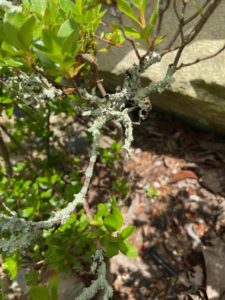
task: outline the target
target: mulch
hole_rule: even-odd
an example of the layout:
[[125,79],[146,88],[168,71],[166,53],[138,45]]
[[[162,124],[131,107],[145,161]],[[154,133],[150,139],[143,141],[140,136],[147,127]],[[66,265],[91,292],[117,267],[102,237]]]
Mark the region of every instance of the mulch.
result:
[[[135,136],[133,146],[133,153],[130,159],[125,161],[123,171],[132,189],[127,197],[120,204],[127,224],[135,224],[137,230],[130,239],[138,250],[139,256],[134,259],[128,259],[121,254],[113,258],[111,262],[111,270],[114,279],[115,299],[139,300],[144,299],[221,299],[225,289],[225,283],[219,281],[225,270],[225,252],[224,235],[225,215],[223,211],[225,191],[225,138],[193,128],[183,124],[172,117],[151,113],[150,117],[139,126],[135,126]],[[158,193],[148,195],[146,191],[149,187]]]

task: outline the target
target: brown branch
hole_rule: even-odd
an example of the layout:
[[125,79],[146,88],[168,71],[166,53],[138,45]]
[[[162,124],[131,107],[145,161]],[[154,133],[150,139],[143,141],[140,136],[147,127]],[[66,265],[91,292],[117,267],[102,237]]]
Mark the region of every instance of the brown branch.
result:
[[225,50],[225,45],[223,45],[223,47],[219,49],[219,50],[214,53],[203,58],[199,58],[194,61],[187,63],[182,63],[174,69],[177,70],[178,70],[184,67],[186,67],[196,64],[205,60],[206,60],[210,59],[218,55],[223,51]]
[[[184,47],[192,41],[199,33],[202,29],[206,22],[212,14],[217,6],[219,5],[222,0],[211,0],[211,3],[208,3],[208,6],[205,11],[202,15],[201,19],[196,23],[194,27],[188,35],[184,37],[184,42],[180,45],[173,48],[166,48],[162,51],[161,56],[163,56],[168,53],[173,51],[178,50],[182,47],[184,50]],[[180,33],[180,27],[178,30],[178,36]]]
[[121,15],[118,18],[118,20],[120,24],[120,28],[125,39],[126,40],[130,43],[133,49],[134,50],[137,57],[140,62],[142,58],[138,50],[138,48],[134,40],[133,39],[128,37],[125,32],[123,25],[123,23]]
[[182,44],[177,53],[174,60],[173,65],[175,69],[177,65],[183,51],[185,47],[185,40],[183,31],[184,23],[184,18],[186,6],[187,3],[183,1],[181,16],[179,14],[177,9],[177,5],[176,1],[178,0],[173,0],[173,5],[175,13],[179,22],[179,30],[181,38],[181,42]]
[[[168,49],[163,51],[167,52],[165,53],[173,51],[178,49],[178,47],[174,48],[170,51],[168,51],[173,45],[177,39],[180,33],[180,26],[178,23],[178,27],[174,34],[174,35],[169,42],[165,48],[166,49]],[[185,26],[196,18],[199,17],[199,13],[197,12],[195,13],[191,16],[185,20],[184,18],[183,25]],[[203,7],[202,5],[203,10],[210,4],[208,0],[206,0],[206,1],[203,5]]]
[[112,46],[114,46],[118,48],[124,48],[122,47],[124,46],[115,44],[109,40],[106,39],[98,36],[94,34],[94,37],[99,40],[104,42]]
[[[197,12],[195,13],[184,21],[184,25],[188,24],[189,23],[193,20],[199,16],[199,12]],[[206,0],[204,4],[202,6],[202,12],[204,10],[209,3],[208,0]]]
[[97,86],[103,98],[105,97],[107,93],[106,92],[104,87],[102,83],[103,81],[98,78],[98,73],[97,62],[95,57],[90,55],[86,53],[80,55],[83,61],[84,61],[88,62],[91,66],[94,74],[94,78],[93,80],[94,82]]
[[159,12],[158,21],[156,29],[156,34],[155,34],[157,37],[160,33],[161,29],[164,16],[165,13],[168,9],[170,5],[171,1],[172,0],[167,0],[167,1],[164,7],[161,6],[159,10]]
[[197,23],[192,30],[185,39],[186,40],[186,44],[189,43],[196,37],[203,27],[216,8],[220,3],[223,0],[212,0],[205,12],[203,13],[201,18]]

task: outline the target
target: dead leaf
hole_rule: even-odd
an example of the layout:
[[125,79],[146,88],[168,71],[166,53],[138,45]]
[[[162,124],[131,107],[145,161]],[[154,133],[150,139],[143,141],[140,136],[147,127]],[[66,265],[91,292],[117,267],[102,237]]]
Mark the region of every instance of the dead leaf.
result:
[[187,170],[182,170],[180,171],[174,175],[172,177],[169,182],[170,183],[175,183],[179,181],[181,181],[187,179],[194,179],[198,180],[198,176],[193,171]]

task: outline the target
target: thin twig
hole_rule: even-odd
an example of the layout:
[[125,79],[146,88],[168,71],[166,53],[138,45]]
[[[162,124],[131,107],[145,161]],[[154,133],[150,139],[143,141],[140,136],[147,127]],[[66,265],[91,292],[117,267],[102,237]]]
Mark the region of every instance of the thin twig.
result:
[[167,1],[164,7],[161,6],[159,12],[158,21],[157,25],[156,32],[155,36],[158,36],[160,33],[161,29],[164,16],[165,13],[168,9],[170,5],[171,1],[172,0],[167,0]]
[[125,39],[126,40],[130,43],[139,61],[141,61],[142,58],[138,50],[138,48],[135,41],[131,38],[128,37],[125,32],[122,19],[121,14],[118,18],[120,24],[120,28]]
[[198,63],[209,59],[213,58],[218,55],[223,51],[225,50],[225,45],[223,45],[223,47],[219,49],[219,50],[212,54],[202,58],[199,58],[189,63],[182,63],[174,69],[178,70],[184,67],[187,67]]

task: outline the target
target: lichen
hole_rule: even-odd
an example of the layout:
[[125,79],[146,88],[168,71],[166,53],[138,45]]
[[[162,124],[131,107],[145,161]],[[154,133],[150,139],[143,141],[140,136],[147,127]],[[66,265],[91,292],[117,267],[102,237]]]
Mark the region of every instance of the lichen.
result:
[[93,298],[100,290],[102,293],[101,297],[102,296],[103,300],[107,300],[111,298],[113,295],[113,290],[111,286],[109,284],[106,278],[107,271],[106,269],[106,265],[104,259],[104,257],[101,250],[97,250],[94,256],[91,268],[91,273],[96,274],[96,279],[92,281],[91,285],[88,287],[84,288],[81,294],[77,297],[76,296],[76,300],[84,300],[93,299]]

